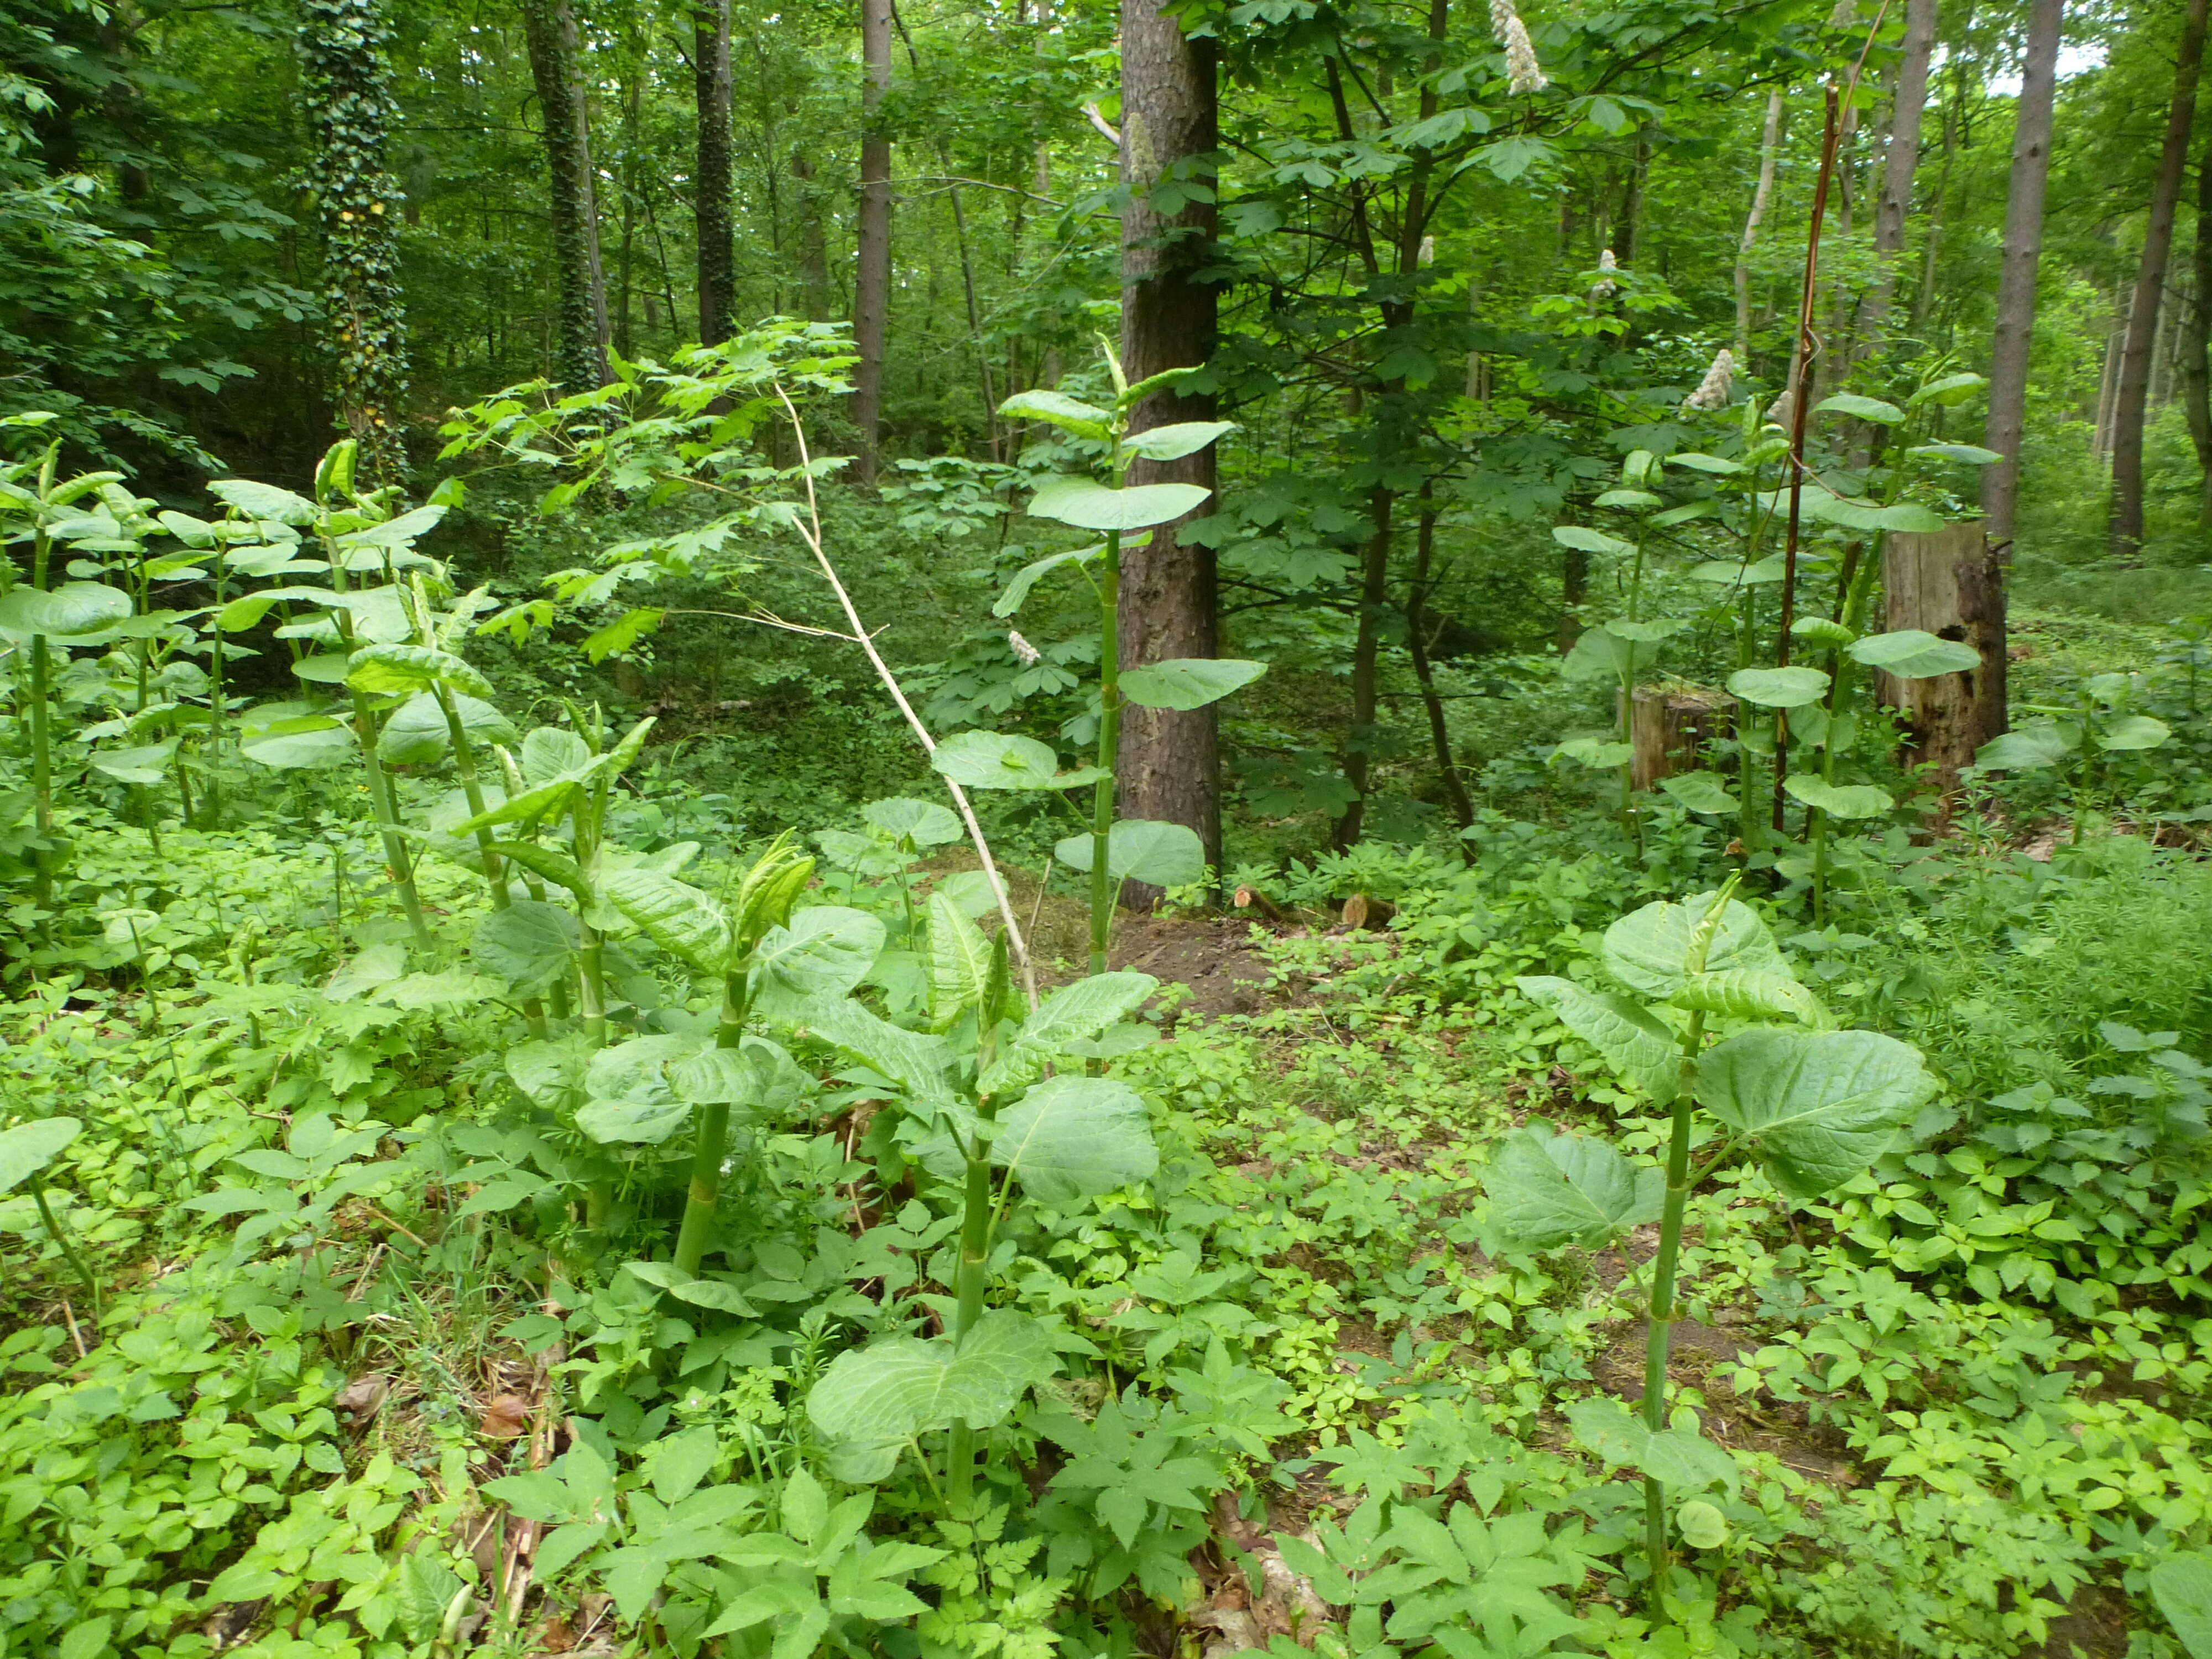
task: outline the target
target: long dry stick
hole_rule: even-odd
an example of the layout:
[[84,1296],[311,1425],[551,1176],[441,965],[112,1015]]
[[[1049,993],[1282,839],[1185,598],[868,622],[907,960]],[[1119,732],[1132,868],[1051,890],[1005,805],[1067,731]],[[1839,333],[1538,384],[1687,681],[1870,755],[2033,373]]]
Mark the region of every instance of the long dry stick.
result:
[[[1790,630],[1794,618],[1803,483],[1805,480],[1804,446],[1811,400],[1811,362],[1818,344],[1814,325],[1817,298],[1820,241],[1840,139],[1839,111],[1853,94],[1885,16],[1888,0],[1883,0],[1869,28],[1859,56],[1840,92],[1832,84],[1826,91],[1822,150],[1808,228],[1797,340],[1790,385],[1791,392],[1790,480],[1777,653],[1778,667],[1790,663]],[[1784,829],[1788,754],[1788,710],[1777,711],[1771,823],[1777,833]]]
[[[848,592],[825,553],[809,453],[800,417],[781,383],[775,386],[797,440],[807,496],[810,524],[794,526],[806,542],[847,617],[854,637],[866,653],[878,678],[927,752],[933,754],[938,745],[877,648]],[[1012,904],[1009,889],[1000,875],[966,793],[952,778],[940,775],[965,824],[995,897],[1011,951],[1021,971],[1027,998],[1033,1012],[1039,1004],[1034,965]]]

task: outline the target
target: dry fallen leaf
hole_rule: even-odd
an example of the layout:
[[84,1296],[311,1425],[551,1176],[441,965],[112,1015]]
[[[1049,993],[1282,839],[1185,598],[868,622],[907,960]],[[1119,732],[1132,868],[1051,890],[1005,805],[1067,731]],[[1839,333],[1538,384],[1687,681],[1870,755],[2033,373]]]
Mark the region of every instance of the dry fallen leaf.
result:
[[534,1403],[526,1396],[513,1393],[502,1393],[486,1404],[479,1431],[487,1437],[503,1440],[519,1437],[526,1430]]
[[355,1428],[364,1428],[378,1413],[391,1389],[390,1378],[380,1373],[368,1373],[352,1381],[333,1402],[337,1410],[348,1413]]
[[559,1613],[552,1613],[541,1620],[534,1632],[534,1640],[538,1652],[549,1655],[569,1654],[578,1644],[578,1637],[567,1619]]

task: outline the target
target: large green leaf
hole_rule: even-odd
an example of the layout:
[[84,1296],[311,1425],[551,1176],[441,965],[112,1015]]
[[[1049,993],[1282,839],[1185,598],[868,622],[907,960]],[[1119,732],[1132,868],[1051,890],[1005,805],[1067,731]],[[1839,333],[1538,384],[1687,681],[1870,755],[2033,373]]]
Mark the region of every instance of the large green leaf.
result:
[[963,838],[965,831],[958,817],[948,808],[939,803],[901,797],[870,801],[860,809],[863,818],[872,826],[895,839],[910,843],[917,848],[954,843]]
[[844,996],[866,977],[884,945],[886,933],[882,921],[866,912],[845,907],[819,906],[795,911],[786,926],[769,929],[752,953],[751,1003],[765,1018],[787,1019],[800,1017],[811,1000]]
[[1261,677],[1267,671],[1265,664],[1243,659],[1173,659],[1126,671],[1119,676],[1119,688],[1127,701],[1147,708],[1192,711],[1216,702]]
[[1583,629],[1562,663],[1562,673],[1571,680],[1597,677],[1632,678],[1656,662],[1660,653],[1659,640],[1629,636],[1609,626]]
[[1979,747],[1973,763],[1979,770],[1990,771],[2036,769],[2061,763],[2080,745],[2079,727],[2063,728],[2053,721],[2038,720],[2002,734]]
[[1066,565],[1080,565],[1091,562],[1104,551],[1103,543],[1081,549],[1064,550],[1048,555],[1027,564],[1012,578],[993,608],[994,616],[1004,618],[1016,614],[1038,580],[1056,568]]
[[838,1355],[809,1393],[805,1408],[813,1425],[832,1444],[838,1474],[854,1481],[880,1480],[889,1475],[902,1449],[920,1436],[961,1422],[974,1429],[989,1428],[1007,1418],[1030,1388],[1058,1370],[1050,1340],[1043,1327],[1025,1314],[1003,1309],[983,1314],[957,1349],[950,1339],[884,1338]]
[[576,775],[589,768],[593,757],[590,748],[581,735],[564,726],[536,726],[525,737],[518,752],[518,766],[527,786],[548,785]]
[[1741,699],[1763,707],[1792,708],[1812,703],[1826,693],[1830,678],[1824,671],[1795,665],[1771,669],[1744,669],[1731,675],[1726,684],[1729,691]]
[[1635,544],[1589,527],[1570,526],[1554,526],[1551,532],[1554,540],[1562,545],[1579,550],[1621,556],[1632,556],[1635,551]]
[[1194,453],[1238,428],[1237,422],[1190,422],[1165,424],[1128,435],[1122,443],[1125,454],[1156,462],[1170,461]]
[[297,526],[311,525],[319,514],[315,502],[279,487],[246,479],[213,480],[205,486],[210,494],[252,518]]
[[1945,640],[1922,629],[1903,629],[1868,636],[1847,646],[1848,654],[1856,660],[1900,678],[1923,678],[1978,670],[1981,661],[1979,652],[1960,641]]
[[1680,1078],[1680,1060],[1675,1036],[1651,1012],[1614,992],[1594,992],[1571,980],[1551,976],[1522,976],[1515,981],[1523,994],[1553,1012],[1577,1036],[1597,1049],[1614,1071],[1656,1100],[1666,1102],[1674,1099]]
[[927,918],[928,971],[933,1030],[941,1032],[949,1029],[969,1012],[982,1010],[988,999],[994,954],[991,944],[950,896],[939,890],[930,896]]
[[2151,1568],[2147,1578],[2152,1598],[2191,1659],[2212,1659],[2212,1559],[2199,1553],[2166,1556]]
[[1694,771],[1661,778],[1658,787],[1684,809],[1698,814],[1718,815],[1740,811],[1741,803],[1711,771]]
[[1093,1197],[1150,1177],[1158,1167],[1158,1154],[1144,1102],[1130,1086],[1109,1079],[1062,1074],[1036,1085],[1002,1117],[990,1151],[993,1161],[1010,1170],[1034,1198],[1064,1209],[1083,1197]]
[[730,971],[732,941],[730,923],[722,906],[714,897],[672,878],[653,871],[635,869],[608,872],[602,878],[601,890],[608,900],[653,942],[702,972],[717,975]]
[[368,645],[352,653],[346,683],[355,690],[380,694],[405,694],[440,685],[488,701],[495,694],[489,681],[464,659],[435,647],[397,643]]
[[241,719],[239,732],[240,752],[247,758],[275,769],[312,769],[341,764],[353,757],[357,745],[352,727],[330,715],[313,711],[304,703],[264,705],[248,711]]
[[[1116,820],[1110,828],[1108,841],[1108,871],[1112,880],[1132,880],[1162,887],[1191,884],[1203,880],[1206,866],[1203,844],[1195,831],[1182,824],[1145,820]],[[1089,873],[1094,863],[1095,837],[1091,834],[1065,837],[1054,845],[1054,860],[1075,871]]]
[[1494,1221],[1521,1247],[1536,1250],[1573,1242],[1596,1249],[1638,1225],[1659,1219],[1664,1197],[1665,1173],[1654,1164],[1632,1164],[1606,1142],[1577,1134],[1553,1134],[1532,1124],[1503,1136],[1482,1178]]
[[82,1123],[74,1117],[59,1116],[20,1125],[0,1132],[0,1193],[4,1193],[49,1165],[81,1133]]
[[103,774],[121,782],[149,785],[163,781],[180,740],[173,738],[149,744],[95,750],[91,758],[92,766]]
[[1089,1039],[1133,1012],[1158,989],[1158,981],[1149,975],[1122,971],[1088,976],[1056,989],[1031,1013],[999,1057],[977,1079],[980,1093],[1001,1095],[1032,1081],[1062,1052],[1066,1042]]
[[1703,964],[1692,965],[1688,958],[1694,933],[1718,895],[1709,891],[1682,902],[1656,902],[1613,922],[1603,938],[1603,957],[1608,970],[1623,983],[1650,996],[1671,997],[1692,971],[1720,972],[1741,969],[1785,975],[1790,972],[1763,920],[1747,905],[1732,897],[1714,931]]
[[581,935],[577,921],[563,909],[538,901],[518,898],[506,908],[490,911],[475,928],[469,950],[472,959],[487,972],[510,983],[523,996],[542,995],[565,975]]
[[61,644],[93,643],[95,638],[133,615],[131,598],[120,590],[99,582],[81,581],[64,584],[47,592],[21,583],[0,598],[0,635],[20,640],[43,635]]
[[949,1103],[951,1097],[945,1074],[953,1053],[942,1038],[910,1030],[887,1022],[848,996],[817,1002],[790,1023],[794,1029],[842,1051],[904,1090],[914,1098],[934,1108]]
[[1755,1147],[1779,1186],[1800,1200],[1814,1200],[1863,1173],[1887,1149],[1896,1132],[1938,1089],[1915,1048],[1887,1036],[1862,1030],[1817,1031],[1753,1029],[1709,1049],[1699,1063],[1698,1097],[1713,1114]]
[[2160,747],[2172,738],[2171,728],[2154,717],[2139,714],[2118,716],[2097,728],[2095,735],[2099,748],[2107,750],[2138,750]]
[[[378,738],[378,756],[384,762],[398,764],[424,763],[441,759],[450,749],[450,729],[442,707],[434,693],[420,691],[386,718]],[[495,706],[476,696],[455,693],[455,702],[466,735],[473,744],[502,744],[514,741],[517,734],[512,723]]]
[[1885,790],[1873,785],[1835,785],[1814,774],[1792,774],[1784,780],[1784,792],[1805,805],[1817,809],[1835,818],[1849,820],[1869,819],[1884,816],[1894,810],[1894,799]]
[[1027,510],[1031,517],[1048,519],[1090,530],[1132,532],[1172,522],[1189,514],[1208,499],[1212,492],[1195,484],[1158,483],[1113,489],[1084,477],[1052,479],[1036,490]]
[[1643,1419],[1618,1399],[1601,1395],[1577,1401],[1565,1413],[1577,1440],[1610,1465],[1626,1465],[1676,1491],[1721,1486],[1733,1495],[1740,1486],[1741,1473],[1730,1454],[1688,1425],[1653,1432]]
[[1674,1007],[1740,1019],[1796,1021],[1816,1026],[1832,1024],[1826,1011],[1814,994],[1788,973],[1740,969],[1692,975],[1668,999]]
[[1093,767],[1060,774],[1056,754],[1046,744],[1028,738],[975,731],[956,733],[939,745],[930,757],[933,769],[952,781],[969,788],[1036,790],[1067,788],[1097,782],[1104,775]]
[[1897,425],[1904,420],[1904,411],[1893,404],[1882,400],[1852,393],[1837,393],[1814,406],[1816,412],[1838,412],[1887,425]]
[[577,1127],[596,1141],[659,1144],[687,1123],[696,1103],[674,1089],[668,1074],[672,1063],[696,1059],[703,1047],[699,1038],[650,1035],[623,1042],[593,1054],[584,1073],[587,1103],[577,1112]]
[[1016,393],[999,405],[999,413],[1015,420],[1040,419],[1084,437],[1103,440],[1110,435],[1111,415],[1055,391],[1039,388]]

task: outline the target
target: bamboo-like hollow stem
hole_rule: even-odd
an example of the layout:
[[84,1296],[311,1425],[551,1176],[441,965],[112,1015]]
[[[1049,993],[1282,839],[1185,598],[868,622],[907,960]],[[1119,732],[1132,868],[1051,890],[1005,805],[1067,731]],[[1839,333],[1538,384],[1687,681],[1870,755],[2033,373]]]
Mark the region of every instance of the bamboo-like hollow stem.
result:
[[42,1224],[93,1299],[95,1317],[100,1313],[101,1298],[98,1282],[61,1226],[57,1214],[51,1207],[44,1183],[38,1173],[34,1172],[28,1177],[33,1196]]
[[1106,972],[1116,884],[1109,869],[1109,854],[1114,812],[1114,772],[1117,762],[1121,704],[1119,688],[1118,619],[1121,567],[1121,533],[1108,532],[1098,586],[1101,623],[1101,699],[1097,765],[1104,775],[1094,787],[1090,928],[1091,940],[1089,971],[1096,975]]
[[[442,684],[433,691],[447,722],[453,756],[471,817],[481,817],[487,809],[472,747],[453,695]],[[484,866],[491,903],[495,910],[507,910],[511,905],[503,859],[495,852],[496,833],[488,825],[476,830],[476,838]],[[532,1038],[543,1039],[547,1034],[542,999],[533,996],[524,1000],[525,1018]]]
[[[702,1105],[685,1204],[674,1253],[674,1266],[687,1277],[696,1277],[714,1233],[720,1194],[720,1173],[728,1140],[729,1107],[726,1102]],[[723,1003],[717,1036],[717,1046],[726,1050],[741,1048],[747,1008],[747,981],[743,970],[725,975]]]
[[[356,690],[350,690],[353,723],[384,853],[416,947],[428,952],[434,945],[422,908],[412,864],[399,830],[399,819],[391,781],[376,752],[379,725],[367,694]],[[348,591],[342,551],[334,546],[326,549],[333,591],[343,595]],[[334,611],[333,619],[343,648],[351,651],[354,642],[349,615],[342,606]],[[183,787],[184,767],[178,768],[180,791]],[[189,799],[184,808],[187,822],[191,817]]]

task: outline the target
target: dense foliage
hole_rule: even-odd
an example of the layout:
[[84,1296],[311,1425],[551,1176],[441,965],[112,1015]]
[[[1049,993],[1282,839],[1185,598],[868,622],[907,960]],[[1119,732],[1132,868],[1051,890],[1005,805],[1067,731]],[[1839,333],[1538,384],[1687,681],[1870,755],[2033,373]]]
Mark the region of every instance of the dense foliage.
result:
[[2212,161],[2195,161],[2205,0],[2115,12],[2003,6],[1253,3],[842,10],[542,0],[467,12],[434,0],[23,1],[0,27],[0,1656],[444,1659],[465,1652],[921,1659],[1401,1659],[2212,1656],[2212,618],[2203,580],[2212,456]]

